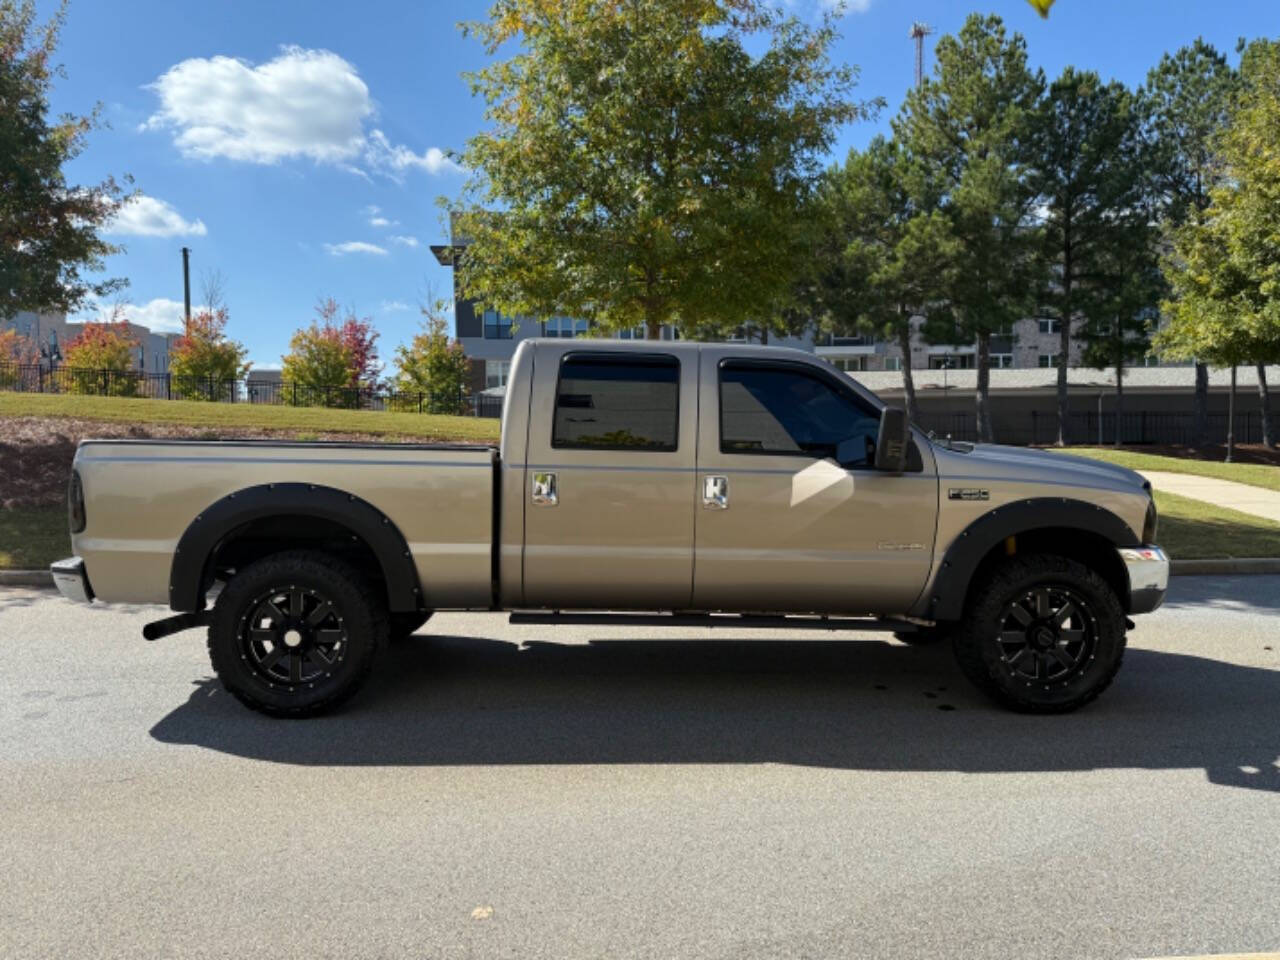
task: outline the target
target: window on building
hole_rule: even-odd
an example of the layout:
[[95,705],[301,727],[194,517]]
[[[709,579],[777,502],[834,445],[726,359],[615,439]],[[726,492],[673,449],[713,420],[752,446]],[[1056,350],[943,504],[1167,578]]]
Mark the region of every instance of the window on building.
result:
[[589,331],[589,322],[584,319],[576,319],[568,317],[558,316],[547,320],[545,324],[545,336],[556,338],[570,338],[586,336]]
[[1038,320],[1039,333],[1044,334],[1058,334],[1061,330],[1061,321],[1058,319],[1051,319],[1043,318]]
[[893,356],[886,356],[884,359],[884,370],[889,371],[901,371],[903,366],[901,357]]
[[868,370],[868,358],[865,354],[851,357],[829,357],[825,359],[838,369],[847,373],[852,372],[859,372]]
[[554,448],[670,452],[678,447],[679,360],[669,355],[634,356],[626,353],[611,354],[569,354],[561,361],[552,442]]
[[511,364],[511,360],[485,360],[485,389],[492,389],[506,386]]
[[618,333],[618,338],[622,340],[644,340],[646,332],[644,326],[623,330]]
[[800,365],[764,364],[730,361],[720,367],[720,408],[721,452],[736,453],[831,457],[847,467],[869,466],[874,460],[874,447],[879,428],[879,413],[827,378]]
[[1160,359],[1158,355],[1150,354],[1141,359],[1140,365],[1144,367],[1158,367],[1160,364]]
[[485,339],[492,339],[501,340],[514,338],[510,320],[494,310],[490,309],[485,311],[483,315],[484,323],[483,335]]
[[1041,368],[1057,368],[1059,354],[1040,354],[1038,357],[1038,366]]
[[991,332],[993,336],[1002,337],[1011,337],[1014,333],[1014,324],[1010,321],[998,326],[994,327]]
[[975,354],[969,353],[962,354],[933,354],[928,357],[929,369],[973,369],[975,365]]
[[1013,355],[1010,353],[994,353],[990,355],[990,365],[992,369],[1007,369],[1013,367]]

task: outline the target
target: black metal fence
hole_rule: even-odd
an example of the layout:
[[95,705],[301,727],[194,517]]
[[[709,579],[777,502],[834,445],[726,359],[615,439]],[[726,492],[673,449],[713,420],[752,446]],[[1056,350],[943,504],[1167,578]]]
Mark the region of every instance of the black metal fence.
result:
[[[1195,441],[1195,417],[1193,413],[1137,410],[1120,414],[1121,443],[1132,445],[1154,444],[1187,445]],[[1014,417],[1004,414],[993,417],[996,440],[1001,443],[1019,445],[1051,444],[1058,439],[1058,415],[1033,411]],[[1075,445],[1110,445],[1116,442],[1117,418],[1115,412],[1073,411],[1069,414],[1068,441]],[[920,428],[957,440],[975,442],[978,438],[975,413],[971,411],[922,414],[916,423]],[[1260,443],[1263,439],[1261,411],[1242,411],[1235,414],[1233,439],[1238,443]],[[1213,442],[1226,443],[1228,415],[1224,413],[1209,413],[1207,420],[1208,433]]]
[[454,395],[420,391],[398,391],[367,387],[320,387],[291,382],[253,378],[226,380],[137,371],[100,370],[65,367],[50,368],[32,364],[0,364],[0,390],[34,393],[127,397],[306,407],[426,413],[444,413],[493,418],[501,417],[503,397],[487,395]]

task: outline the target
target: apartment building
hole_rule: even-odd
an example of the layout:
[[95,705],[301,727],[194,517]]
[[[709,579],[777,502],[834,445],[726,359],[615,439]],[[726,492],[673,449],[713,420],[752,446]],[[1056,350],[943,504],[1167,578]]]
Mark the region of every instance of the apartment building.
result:
[[[83,323],[68,321],[64,314],[23,312],[0,323],[0,330],[7,329],[15,330],[37,346],[40,364],[47,366],[55,366],[64,363],[63,352],[66,344],[83,329]],[[163,373],[168,371],[170,347],[179,334],[153,332],[147,327],[130,322],[126,325],[137,344],[137,369],[142,372]]]

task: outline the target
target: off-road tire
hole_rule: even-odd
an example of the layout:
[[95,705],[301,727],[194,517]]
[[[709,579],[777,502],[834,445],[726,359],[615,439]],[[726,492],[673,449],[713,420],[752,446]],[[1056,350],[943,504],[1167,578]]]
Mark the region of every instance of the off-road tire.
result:
[[[389,629],[386,605],[354,566],[321,552],[299,550],[279,553],[255,562],[233,577],[215,601],[208,632],[208,650],[213,668],[226,690],[251,709],[277,717],[301,718],[327,712],[353,696],[369,676],[379,648],[387,641]],[[299,597],[296,617],[290,605]]]
[[[992,570],[974,589],[963,620],[953,638],[953,647],[959,666],[968,679],[1002,705],[1021,712],[1046,714],[1070,712],[1094,700],[1111,684],[1121,665],[1126,643],[1124,612],[1114,590],[1101,576],[1076,561],[1054,555],[1031,555],[1009,559]],[[1035,615],[1035,602],[1043,600],[1047,608],[1059,601],[1073,610],[1053,647],[1039,628],[1052,629],[1056,614],[1042,618]],[[1017,641],[1018,630],[1026,632],[1025,650]],[[1081,635],[1080,644],[1066,642],[1066,637]],[[1070,669],[1059,658],[1076,660]],[[1019,618],[1030,615],[1031,622],[1024,625]],[[1059,677],[1049,676],[1052,670],[1063,671]]]

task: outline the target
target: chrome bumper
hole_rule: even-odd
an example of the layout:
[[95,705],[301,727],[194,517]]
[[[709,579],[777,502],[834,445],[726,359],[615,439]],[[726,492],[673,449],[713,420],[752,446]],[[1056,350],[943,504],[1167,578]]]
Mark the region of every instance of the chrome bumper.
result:
[[83,560],[77,556],[54,562],[49,569],[55,584],[62,596],[79,603],[92,603],[94,595],[86,574]]
[[1159,546],[1145,545],[1140,547],[1119,548],[1118,552],[1127,570],[1130,586],[1130,614],[1138,614],[1152,612],[1162,604],[1167,589],[1170,567],[1168,556]]

